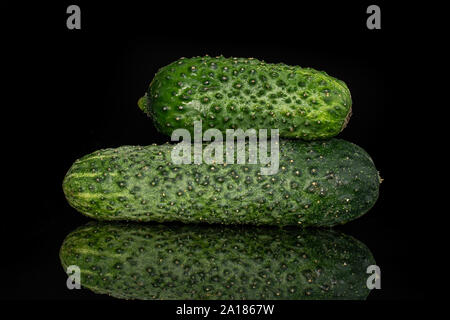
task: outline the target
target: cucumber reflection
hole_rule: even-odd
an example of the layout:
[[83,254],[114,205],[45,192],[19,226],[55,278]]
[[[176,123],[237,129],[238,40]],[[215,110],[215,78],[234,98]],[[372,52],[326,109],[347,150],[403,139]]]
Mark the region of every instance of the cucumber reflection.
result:
[[69,265],[77,265],[81,271],[81,285],[97,293],[108,294],[116,298],[133,299],[364,299],[370,294],[366,284],[367,277],[366,270],[369,265],[375,264],[372,254],[364,244],[350,236],[331,230],[280,229],[276,228],[184,225],[142,225],[127,223],[91,222],[69,234],[61,247],[60,258],[65,271]]

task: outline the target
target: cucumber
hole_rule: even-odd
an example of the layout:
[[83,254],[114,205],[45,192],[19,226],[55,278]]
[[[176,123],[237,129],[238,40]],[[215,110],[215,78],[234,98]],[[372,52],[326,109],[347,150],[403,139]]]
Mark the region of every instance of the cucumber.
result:
[[176,128],[186,128],[193,134],[194,121],[202,121],[203,129],[215,128],[223,132],[227,129],[262,129],[275,128],[279,129],[280,137],[308,140],[325,139],[336,135],[345,128],[350,118],[352,102],[350,92],[345,83],[321,71],[282,64],[270,64],[256,59],[213,57],[206,56],[187,59],[183,58],[160,69],[152,80],[147,92],[138,102],[139,107],[152,118],[157,129],[164,134],[171,135]]
[[97,293],[124,299],[231,299],[365,299],[370,292],[366,285],[366,268],[375,263],[372,254],[364,244],[349,236],[335,231],[268,228],[185,225],[145,225],[92,222],[67,235],[60,250],[61,263],[66,272],[68,266],[75,265],[80,268],[81,285]]
[[279,171],[272,175],[261,175],[261,169],[266,165],[256,164],[173,164],[170,154],[175,145],[125,146],[114,149],[104,149],[85,156],[75,162],[66,174],[63,183],[63,190],[70,205],[87,216],[100,220],[118,220],[197,223],[245,224],[264,225],[332,226],[345,223],[361,216],[373,206],[378,197],[380,179],[371,157],[361,148],[345,140],[333,139],[327,141],[279,140]]

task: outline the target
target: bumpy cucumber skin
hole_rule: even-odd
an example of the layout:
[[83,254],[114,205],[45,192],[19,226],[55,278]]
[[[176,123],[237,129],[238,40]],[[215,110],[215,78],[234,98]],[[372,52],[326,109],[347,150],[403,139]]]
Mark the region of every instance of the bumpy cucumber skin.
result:
[[335,231],[236,227],[185,225],[145,225],[102,223],[90,223],[68,235],[60,250],[60,258],[65,271],[69,265],[77,265],[81,271],[81,285],[97,293],[124,299],[231,299],[235,300],[252,299],[364,299],[368,296],[366,267],[375,264],[373,256],[365,245],[351,237]]
[[345,83],[321,71],[282,64],[269,64],[256,59],[213,57],[206,56],[178,60],[160,69],[152,81],[145,96],[138,101],[139,107],[152,118],[158,130],[168,135],[178,128],[189,129],[192,135],[194,121],[202,120],[203,132],[211,127],[223,131],[233,128],[248,129],[265,129],[274,128],[280,130],[280,137],[308,140],[325,139],[337,135],[347,124],[351,115],[352,102],[350,92]]
[[336,139],[325,141],[280,140],[280,157],[278,174],[270,175],[260,175],[261,164],[200,164],[189,164],[173,165],[171,158],[171,152],[174,146],[169,144],[159,146],[153,145],[144,147],[132,146],[100,150],[77,160],[68,171],[63,182],[63,190],[70,205],[87,216],[100,220],[114,220],[198,223],[244,224],[265,225],[332,226],[345,223],[361,216],[371,208],[378,198],[379,176],[371,158],[363,149],[347,141]]

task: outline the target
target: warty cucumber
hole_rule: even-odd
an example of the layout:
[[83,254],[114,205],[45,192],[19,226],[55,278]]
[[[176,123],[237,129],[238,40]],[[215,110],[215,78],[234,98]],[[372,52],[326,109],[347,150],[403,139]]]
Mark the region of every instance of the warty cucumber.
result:
[[345,140],[333,139],[322,141],[279,140],[279,171],[273,175],[261,175],[261,164],[173,164],[170,154],[175,145],[125,146],[114,149],[104,149],[85,156],[75,162],[66,174],[63,183],[63,190],[70,205],[87,216],[100,220],[122,220],[196,223],[200,222],[230,224],[328,226],[346,223],[363,215],[374,205],[378,196],[380,179],[371,157],[361,148]]
[[326,139],[336,135],[345,128],[351,116],[352,104],[350,92],[345,83],[321,71],[282,64],[270,64],[256,59],[215,57],[204,56],[178,60],[160,69],[152,80],[147,92],[138,102],[139,107],[152,118],[156,127],[160,132],[170,135],[176,128],[185,128],[193,132],[194,121],[202,121],[204,130],[211,128],[220,129],[223,133],[227,129],[264,129],[275,128],[280,130],[280,138],[298,138],[306,140]]

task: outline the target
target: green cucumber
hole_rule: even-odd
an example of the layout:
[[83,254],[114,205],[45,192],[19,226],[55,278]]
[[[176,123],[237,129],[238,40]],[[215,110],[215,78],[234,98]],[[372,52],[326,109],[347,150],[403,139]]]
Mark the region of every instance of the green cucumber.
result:
[[124,299],[231,299],[365,299],[370,292],[366,285],[368,266],[376,264],[372,254],[364,244],[347,235],[329,230],[309,230],[269,228],[184,225],[149,225],[98,223],[91,223],[68,234],[60,250],[60,258],[65,271],[68,266],[75,265],[80,268],[81,285],[97,293]]
[[203,130],[214,128],[223,132],[227,129],[279,129],[280,137],[310,140],[330,138],[338,134],[347,124],[351,115],[352,102],[350,92],[345,83],[322,72],[309,68],[304,68],[282,64],[269,64],[256,59],[213,57],[182,58],[160,69],[153,79],[146,94],[138,102],[139,107],[152,118],[157,129],[164,134],[171,135],[176,128],[186,128],[193,134],[194,121],[202,120]]
[[100,220],[118,220],[196,223],[200,222],[230,224],[325,226],[343,224],[359,217],[368,211],[377,200],[380,180],[372,159],[363,149],[347,141],[336,139],[325,141],[279,140],[279,169],[275,175],[261,175],[262,164],[174,164],[170,154],[175,145],[125,146],[114,149],[104,149],[85,156],[75,162],[66,174],[63,183],[63,190],[70,205],[87,216]]

